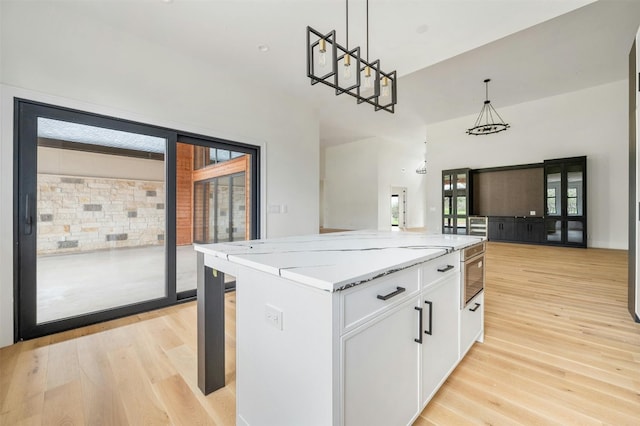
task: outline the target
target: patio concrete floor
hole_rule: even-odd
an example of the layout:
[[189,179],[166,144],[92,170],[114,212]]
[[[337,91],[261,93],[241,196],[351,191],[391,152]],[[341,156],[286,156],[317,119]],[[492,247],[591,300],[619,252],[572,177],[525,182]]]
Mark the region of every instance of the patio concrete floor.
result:
[[[161,246],[153,247],[127,248],[62,255],[39,256],[37,263],[37,322],[41,323],[103,310],[158,298],[165,296],[165,248]],[[196,253],[192,245],[176,247],[176,284],[178,292],[196,288]]]

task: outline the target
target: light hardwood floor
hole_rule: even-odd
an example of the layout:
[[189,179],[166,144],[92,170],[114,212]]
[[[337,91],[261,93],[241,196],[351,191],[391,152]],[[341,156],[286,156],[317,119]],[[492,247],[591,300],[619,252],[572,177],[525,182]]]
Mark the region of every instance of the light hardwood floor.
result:
[[[626,251],[573,249],[490,243],[487,251],[486,316],[485,343],[475,345],[422,413],[415,425],[505,424],[580,425],[601,424],[640,425],[640,324],[634,323],[626,309]],[[196,386],[196,307],[191,303],[21,343],[0,350],[0,425],[36,424],[115,425],[169,424],[184,425],[208,424],[233,425],[235,409],[235,297],[231,293],[227,298],[227,387],[204,397]]]

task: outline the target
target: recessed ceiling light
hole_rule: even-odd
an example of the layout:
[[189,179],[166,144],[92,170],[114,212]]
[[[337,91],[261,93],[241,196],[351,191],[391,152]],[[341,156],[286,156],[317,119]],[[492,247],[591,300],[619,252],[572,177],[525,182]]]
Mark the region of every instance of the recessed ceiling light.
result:
[[161,1],[165,3],[169,4],[167,3],[171,3],[174,1],[172,0],[163,0]]
[[429,26],[425,24],[422,24],[416,28],[416,32],[419,34],[421,34],[425,33],[429,30]]
[[269,46],[264,44],[261,44],[257,46],[257,47],[260,52],[268,52],[270,50]]

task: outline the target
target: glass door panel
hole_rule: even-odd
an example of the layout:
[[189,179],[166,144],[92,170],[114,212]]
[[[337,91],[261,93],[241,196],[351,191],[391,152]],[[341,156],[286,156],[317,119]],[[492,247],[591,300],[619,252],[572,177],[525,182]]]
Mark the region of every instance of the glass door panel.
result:
[[465,190],[467,187],[467,174],[465,173],[459,173],[458,175],[457,173],[456,184],[456,189],[459,190]]
[[[176,199],[177,225],[177,292],[188,295],[195,294],[196,285],[196,256],[193,246],[193,242],[202,244],[245,240],[250,238],[253,209],[246,188],[250,185],[251,169],[254,160],[251,154],[220,147],[206,141],[184,138],[186,142],[179,142],[177,149],[177,195]],[[225,275],[225,280],[233,281],[233,277]]]
[[451,218],[444,218],[443,221],[443,233],[448,234],[452,233],[453,225],[453,219]]
[[562,221],[555,219],[549,219],[545,221],[546,225],[546,240],[550,242],[562,242]]
[[394,226],[399,226],[399,211],[400,213],[399,204],[399,195],[395,194],[391,196],[391,225]]
[[210,191],[209,196],[210,205],[209,209],[214,212],[212,217],[213,221],[209,229],[210,230],[209,239],[214,242],[228,242],[232,240],[231,235],[231,218],[229,212],[229,207],[231,203],[230,176],[225,176],[214,179],[213,184],[209,186]]
[[238,174],[230,176],[231,181],[230,185],[231,189],[232,202],[230,206],[231,231],[232,241],[242,241],[247,239],[247,226],[246,203],[247,199],[246,195],[246,178],[245,173],[238,173]]
[[457,234],[466,235],[467,233],[467,220],[466,218],[458,217],[456,220]]
[[583,224],[581,221],[577,221],[569,220],[567,223],[567,241],[571,243],[584,243],[584,233]]
[[558,170],[558,172],[548,173],[547,176],[546,196],[547,216],[560,216],[562,212],[561,202],[562,198],[561,183],[561,174]]
[[567,216],[583,216],[583,202],[582,198],[583,196],[582,192],[583,184],[583,175],[582,171],[569,171],[567,174]]
[[467,214],[467,197],[463,195],[458,195],[456,199],[456,206],[457,210],[456,211],[458,216],[466,216]]
[[453,176],[454,175],[449,174],[445,174],[443,177],[443,190],[445,191],[449,191],[453,190],[452,184]]
[[165,265],[166,253],[165,240],[166,218],[165,152],[168,141],[164,138],[40,117],[37,121],[37,169],[35,206],[36,260],[36,324],[45,323],[166,297]]

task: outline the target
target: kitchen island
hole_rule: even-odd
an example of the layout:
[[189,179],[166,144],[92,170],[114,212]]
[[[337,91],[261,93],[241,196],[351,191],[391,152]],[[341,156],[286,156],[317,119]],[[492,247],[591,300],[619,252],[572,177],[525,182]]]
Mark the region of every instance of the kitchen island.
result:
[[483,292],[474,297],[472,309],[461,309],[461,275],[460,250],[483,241],[479,237],[371,231],[359,231],[195,246],[198,252],[198,385],[205,394],[224,386],[224,273],[236,276],[236,381],[237,425],[399,425],[411,423],[464,355],[473,342],[483,338]]

